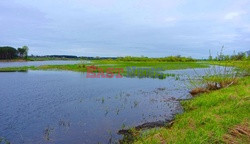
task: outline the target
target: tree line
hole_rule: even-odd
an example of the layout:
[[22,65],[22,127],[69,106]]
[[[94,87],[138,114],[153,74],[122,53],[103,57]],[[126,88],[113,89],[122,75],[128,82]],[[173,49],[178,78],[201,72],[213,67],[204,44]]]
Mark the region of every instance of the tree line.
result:
[[0,59],[9,59],[22,58],[27,59],[28,57],[28,53],[29,49],[28,46],[24,46],[21,48],[16,48],[18,49],[8,46],[2,46],[4,47],[0,47]]
[[213,58],[210,51],[209,50],[209,55],[208,60],[211,61],[239,61],[246,60],[250,60],[250,51],[244,52],[239,52],[236,54],[234,50],[234,53],[231,55],[227,55],[223,54],[223,50],[224,46],[223,46],[221,51],[219,55],[218,53],[217,56]]
[[166,62],[191,62],[196,61],[196,60],[190,57],[183,57],[179,55],[175,56],[171,56],[158,58],[151,58],[142,56],[140,57],[134,57],[130,56],[122,57],[118,57],[117,60],[122,61],[151,61]]

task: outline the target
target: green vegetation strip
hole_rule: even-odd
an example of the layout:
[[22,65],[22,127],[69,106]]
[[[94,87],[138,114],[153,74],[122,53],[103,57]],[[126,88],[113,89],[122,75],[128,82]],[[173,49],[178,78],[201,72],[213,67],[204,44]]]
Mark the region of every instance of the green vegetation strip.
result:
[[112,67],[113,68],[124,68],[124,71],[126,71],[126,67],[133,67],[131,66],[139,67],[143,67],[160,68],[164,70],[174,70],[179,69],[198,68],[203,68],[208,67],[208,64],[196,62],[140,62],[130,61],[128,62],[112,60],[94,60],[87,64],[85,63],[74,64],[60,65],[47,65],[35,67],[35,66],[14,67],[0,68],[0,72],[22,71],[33,70],[64,70],[82,72],[86,72],[87,70],[87,68],[85,67],[93,65],[104,69],[105,72],[106,68]]
[[250,60],[247,60],[243,61],[211,61],[208,63],[214,65],[229,66],[233,66],[245,71],[248,73],[250,73]]

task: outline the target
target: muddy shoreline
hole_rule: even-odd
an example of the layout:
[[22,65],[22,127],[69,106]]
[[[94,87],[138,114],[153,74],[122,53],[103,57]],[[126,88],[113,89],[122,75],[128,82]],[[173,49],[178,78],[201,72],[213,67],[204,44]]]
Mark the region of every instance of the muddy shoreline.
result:
[[[136,138],[135,135],[137,132],[154,128],[159,128],[164,127],[169,128],[174,124],[175,120],[175,116],[180,113],[176,113],[173,117],[172,119],[161,120],[157,121],[142,123],[144,124],[139,125],[126,129],[122,129],[117,132],[118,135],[122,135],[123,137],[120,141],[119,139],[119,143],[132,143],[135,139]],[[164,101],[176,101],[178,102],[188,100],[190,99],[179,99],[171,98]],[[181,113],[185,113],[184,112],[183,109]],[[184,108],[181,105],[179,106],[182,108]]]

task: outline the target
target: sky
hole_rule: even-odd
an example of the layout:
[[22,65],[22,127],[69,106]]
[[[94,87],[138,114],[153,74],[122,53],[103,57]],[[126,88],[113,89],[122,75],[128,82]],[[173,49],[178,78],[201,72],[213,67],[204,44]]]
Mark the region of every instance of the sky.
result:
[[196,58],[207,58],[210,50],[214,56],[221,51],[221,47],[224,45],[223,54],[233,54],[233,51],[240,52],[250,50],[250,0],[0,0],[0,46],[7,46],[20,47],[26,44],[30,49],[29,54],[38,55],[62,54],[66,55],[89,56],[137,56],[160,57],[175,55],[190,56]]

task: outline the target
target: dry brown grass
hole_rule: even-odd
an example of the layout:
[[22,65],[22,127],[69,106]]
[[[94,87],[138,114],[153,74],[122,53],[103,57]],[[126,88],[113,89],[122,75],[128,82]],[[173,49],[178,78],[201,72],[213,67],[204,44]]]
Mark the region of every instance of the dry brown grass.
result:
[[166,144],[167,143],[165,139],[163,138],[162,134],[156,134],[154,137],[158,139],[158,141],[159,139],[161,144]]
[[230,144],[239,144],[244,143],[249,144],[250,142],[250,130],[249,123],[245,123],[238,125],[231,129],[230,130],[228,134],[224,135],[224,137],[223,138],[225,143]]
[[238,78],[233,78],[231,79],[224,79],[218,82],[209,81],[205,82],[205,86],[203,87],[197,87],[191,90],[190,93],[190,94],[194,96],[198,94],[203,93],[209,92],[213,90],[217,90],[223,88],[229,87],[230,85],[237,84],[238,82]]
[[232,79],[228,79],[224,80],[219,83],[221,88],[224,88],[229,86],[233,84],[237,84],[238,82],[238,78],[234,78]]
[[195,88],[190,91],[190,94],[194,96],[201,93],[209,92],[209,90],[205,88],[199,87]]

